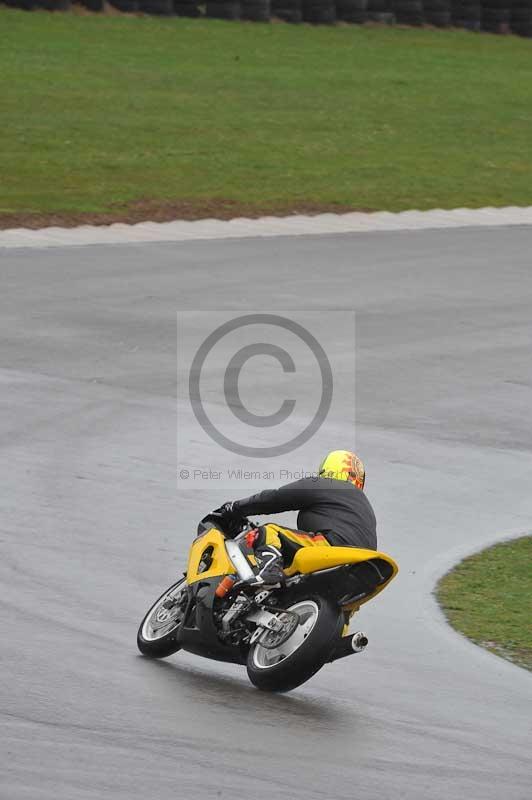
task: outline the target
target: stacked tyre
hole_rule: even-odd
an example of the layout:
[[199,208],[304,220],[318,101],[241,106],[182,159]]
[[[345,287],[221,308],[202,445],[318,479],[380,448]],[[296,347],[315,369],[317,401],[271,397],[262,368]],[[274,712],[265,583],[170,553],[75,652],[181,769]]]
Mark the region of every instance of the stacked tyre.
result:
[[513,0],[513,3],[510,18],[511,31],[522,36],[532,37],[532,0]]
[[511,5],[511,0],[482,0],[481,27],[483,30],[495,33],[509,33],[510,29]]
[[450,0],[424,0],[424,10],[425,22],[429,25],[437,27],[448,27],[451,23],[451,7]]
[[201,16],[201,12],[197,3],[196,0],[174,0],[174,12],[179,16],[183,17],[196,18]]
[[241,5],[241,19],[257,22],[269,22],[271,17],[271,4],[270,0],[242,0]]
[[173,0],[139,0],[139,9],[143,12],[151,15],[162,16],[174,15],[174,5]]
[[86,8],[91,11],[96,12],[102,11],[104,7],[104,0],[81,0],[81,4]]
[[71,4],[69,0],[37,0],[34,4],[37,8],[42,8],[49,11],[65,11],[69,9]]
[[399,24],[411,26],[421,26],[424,21],[423,4],[422,0],[394,0],[393,5],[393,11],[395,15],[396,22]]
[[34,9],[37,5],[36,0],[3,0],[7,6],[18,8],[30,11]]
[[139,10],[139,4],[138,0],[109,0],[110,4],[114,7],[123,12],[135,12]]
[[271,0],[271,16],[286,22],[295,23],[301,23],[303,18],[302,5],[302,0]]
[[392,0],[368,0],[367,7],[367,20],[384,24],[394,24],[395,18],[392,8]]
[[474,31],[480,30],[481,22],[481,9],[480,0],[453,0],[452,9],[452,23],[455,27],[459,27]]
[[241,16],[241,3],[234,0],[211,0],[206,3],[206,16],[211,18],[229,20],[238,20]]
[[336,21],[336,4],[335,0],[303,0],[303,21],[315,24],[334,24]]
[[1,0],[8,6],[30,11],[37,8],[41,8],[50,11],[64,11],[70,8],[70,0]]
[[350,23],[359,24],[366,22],[367,18],[367,12],[368,0],[337,0],[336,5],[336,14],[338,20]]

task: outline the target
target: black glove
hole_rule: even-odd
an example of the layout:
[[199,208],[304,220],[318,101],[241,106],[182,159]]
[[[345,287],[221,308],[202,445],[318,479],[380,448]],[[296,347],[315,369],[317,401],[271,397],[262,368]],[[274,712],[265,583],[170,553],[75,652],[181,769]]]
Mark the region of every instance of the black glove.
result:
[[219,519],[223,531],[229,538],[233,538],[238,535],[246,523],[246,519],[239,510],[236,502],[228,502],[223,504],[220,508],[214,510],[209,516]]
[[236,503],[232,502],[225,502],[220,508],[216,509],[213,513],[218,513],[225,518],[231,519],[239,515],[236,508]]

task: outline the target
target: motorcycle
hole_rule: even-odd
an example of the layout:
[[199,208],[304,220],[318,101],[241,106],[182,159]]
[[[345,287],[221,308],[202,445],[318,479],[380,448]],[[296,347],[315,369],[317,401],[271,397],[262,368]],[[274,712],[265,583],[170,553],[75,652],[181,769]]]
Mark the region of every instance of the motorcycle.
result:
[[200,524],[201,532],[191,544],[186,574],[163,593],[147,612],[138,629],[137,644],[142,655],[152,658],[166,658],[181,649],[203,657],[246,666],[249,680],[261,690],[280,692],[290,691],[308,680],[327,663],[363,651],[368,643],[367,635],[360,631],[350,635],[348,631],[350,618],[365,603],[377,596],[397,574],[399,568],[391,557],[381,552],[354,547],[303,547],[297,551],[291,565],[285,569],[286,583],[283,587],[251,585],[254,577],[252,551],[246,547],[246,535],[258,527],[246,519],[241,520],[238,533],[224,529],[223,520],[211,513]]

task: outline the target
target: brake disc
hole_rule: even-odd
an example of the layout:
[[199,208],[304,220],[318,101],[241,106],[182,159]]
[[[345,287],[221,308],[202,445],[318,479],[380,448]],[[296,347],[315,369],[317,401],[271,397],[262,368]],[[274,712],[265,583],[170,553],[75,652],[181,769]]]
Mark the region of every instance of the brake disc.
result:
[[283,611],[275,615],[282,624],[282,629],[278,631],[270,630],[264,630],[257,640],[260,645],[267,649],[273,649],[279,646],[289,639],[299,625],[299,617],[295,612],[287,611]]
[[152,621],[152,626],[154,630],[157,630],[172,622],[176,621],[183,612],[183,606],[184,596],[182,592],[176,597],[169,597],[163,601],[155,613],[155,617]]

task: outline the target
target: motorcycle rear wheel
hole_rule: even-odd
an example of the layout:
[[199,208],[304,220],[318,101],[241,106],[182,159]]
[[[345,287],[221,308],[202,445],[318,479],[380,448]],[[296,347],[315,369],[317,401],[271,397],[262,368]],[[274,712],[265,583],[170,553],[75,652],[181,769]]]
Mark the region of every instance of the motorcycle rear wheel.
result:
[[247,662],[247,671],[250,681],[261,690],[277,692],[287,692],[306,682],[328,661],[335,638],[339,635],[343,623],[343,619],[339,609],[328,600],[318,595],[314,595],[292,601],[285,609],[299,614],[300,624],[291,636],[277,648],[267,649],[257,643],[250,647]]
[[[180,646],[175,639],[182,620],[187,593],[187,581],[183,578],[165,591],[151,607],[140,624],[137,635],[137,646],[142,654],[150,658],[164,658],[178,651]],[[174,598],[176,603],[172,604]]]

